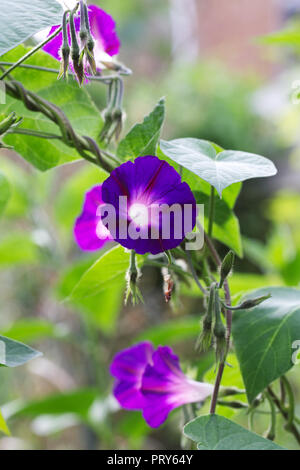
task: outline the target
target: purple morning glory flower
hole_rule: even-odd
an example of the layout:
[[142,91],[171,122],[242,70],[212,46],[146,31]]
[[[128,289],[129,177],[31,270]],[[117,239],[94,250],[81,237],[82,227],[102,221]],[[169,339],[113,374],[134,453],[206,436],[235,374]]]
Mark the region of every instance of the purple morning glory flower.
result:
[[102,185],[96,185],[91,190],[86,193],[82,213],[76,220],[74,228],[74,236],[77,243],[82,250],[87,251],[94,251],[102,248],[107,242],[113,240],[108,230],[103,224],[101,220],[101,215],[98,214],[99,208],[103,205],[102,196]]
[[[174,168],[165,161],[153,156],[138,157],[134,162],[129,161],[116,168],[102,185],[102,197],[107,206],[107,211],[102,213],[102,219],[115,240],[123,246],[129,249],[133,249],[139,254],[144,254],[148,252],[152,254],[157,254],[176,247],[183,241],[187,233],[192,231],[196,222],[196,202],[193,194],[187,183],[181,181],[181,177]],[[111,212],[112,207],[116,213]]]
[[154,428],[158,427],[165,421],[172,410],[185,404],[204,401],[213,391],[213,385],[190,380],[182,371],[179,362],[179,358],[173,353],[172,348],[159,346],[156,351],[150,342],[142,342],[118,353],[114,358],[109,371],[117,380],[114,389],[114,396],[123,408],[131,410],[141,410],[148,425]]
[[[119,53],[120,45],[120,41],[115,30],[116,24],[112,17],[102,9],[95,5],[88,5],[88,11],[91,33],[95,42],[94,54],[97,67],[100,71],[104,67],[102,61],[107,62],[111,61],[111,57]],[[58,60],[61,60],[60,50],[62,45],[62,33],[61,33],[43,47],[44,50]],[[80,29],[80,13],[79,11],[75,18],[75,28],[78,33]],[[52,27],[49,33],[50,36],[60,26],[58,25]],[[70,41],[70,29],[68,24],[69,43]]]

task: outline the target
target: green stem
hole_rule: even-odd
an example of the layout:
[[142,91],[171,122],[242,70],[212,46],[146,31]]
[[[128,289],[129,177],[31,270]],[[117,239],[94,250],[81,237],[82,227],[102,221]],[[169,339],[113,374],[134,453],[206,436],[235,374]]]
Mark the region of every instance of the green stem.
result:
[[[289,414],[283,407],[280,400],[277,396],[273,391],[270,385],[267,389],[267,390],[271,397],[281,414],[287,422],[289,419]],[[293,422],[287,429],[289,432],[293,434],[299,445],[300,445],[300,434],[297,428]]]
[[28,129],[11,129],[6,133],[9,134],[15,134],[26,135],[40,138],[51,139],[55,139],[62,140],[62,137],[58,135],[48,133],[44,132],[35,131]]
[[[127,73],[120,71],[118,75],[89,76],[89,74],[87,78],[91,81],[97,81],[102,82],[108,85],[110,84],[111,80],[115,80],[116,79],[121,75],[131,75],[131,70]],[[17,67],[45,72],[57,74],[59,73],[59,70],[57,69],[34,65],[28,64],[21,64]],[[1,61],[0,66],[10,66],[15,64],[12,62]],[[69,71],[67,75],[75,77],[74,73],[73,73]]]
[[208,234],[209,238],[212,238],[213,232],[214,219],[215,203],[215,190],[213,186],[211,186],[210,200],[209,203],[209,217]]
[[265,394],[266,397],[269,403],[271,412],[271,417],[270,426],[267,432],[267,433],[266,437],[270,440],[272,441],[275,439],[276,433],[276,410],[274,402],[271,396],[268,391]]
[[291,386],[287,378],[283,375],[281,378],[282,382],[283,383],[287,393],[289,406],[288,407],[288,411],[287,409],[288,415],[287,426],[290,427],[293,425],[295,413],[295,403],[293,391]]

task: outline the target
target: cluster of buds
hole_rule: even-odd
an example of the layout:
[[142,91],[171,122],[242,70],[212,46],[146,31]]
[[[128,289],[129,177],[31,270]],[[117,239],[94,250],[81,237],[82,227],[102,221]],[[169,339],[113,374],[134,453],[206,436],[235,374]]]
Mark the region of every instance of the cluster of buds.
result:
[[196,348],[205,351],[209,349],[213,342],[215,343],[216,357],[217,362],[221,362],[225,361],[228,347],[226,330],[221,313],[227,310],[245,310],[253,308],[257,306],[271,297],[271,295],[269,294],[256,298],[244,300],[242,303],[236,306],[227,305],[220,299],[219,290],[223,287],[224,283],[232,271],[234,262],[234,253],[230,250],[222,261],[220,268],[220,278],[219,282],[213,282],[210,287],[209,297],[206,314],[203,319],[203,327],[196,344]]
[[123,96],[123,80],[119,77],[117,77],[110,82],[108,89],[108,95],[107,106],[103,113],[104,124],[100,136],[100,140],[105,142],[108,144],[114,136],[118,142],[123,127],[123,123],[125,118],[125,114],[122,108]]
[[[67,73],[69,66],[70,58],[71,56],[73,68],[79,83],[81,85],[85,76],[85,69],[95,75],[97,72],[96,64],[94,56],[94,41],[91,34],[88,13],[88,9],[85,0],[80,0],[80,32],[79,30],[80,45],[79,46],[74,19],[77,11],[77,7],[71,11],[68,10],[64,12],[62,24],[62,31],[63,39],[61,51],[61,55],[62,59],[58,78],[67,78]],[[71,48],[69,43],[68,28],[68,22],[69,21],[70,26]]]

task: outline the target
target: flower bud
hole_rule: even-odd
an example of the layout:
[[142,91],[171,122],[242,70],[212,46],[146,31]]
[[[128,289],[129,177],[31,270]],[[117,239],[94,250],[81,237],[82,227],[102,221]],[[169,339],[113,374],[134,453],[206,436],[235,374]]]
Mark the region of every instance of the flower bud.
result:
[[222,288],[224,282],[230,273],[233,267],[235,257],[234,253],[230,250],[227,254],[223,260],[220,270],[220,279],[219,288]]
[[131,250],[130,265],[126,274],[127,287],[125,297],[125,306],[128,302],[130,296],[131,298],[132,304],[135,305],[139,303],[139,302],[143,302],[143,298],[138,285],[138,281],[141,277],[141,273],[136,264],[136,255],[134,250]]
[[217,289],[215,289],[215,300],[214,305],[215,323],[214,327],[213,332],[215,338],[216,346],[216,358],[217,362],[223,362],[225,358],[226,350],[226,329],[223,323],[221,316],[221,312],[219,295]]
[[59,73],[58,78],[59,79],[63,77],[65,80],[67,77],[67,73],[69,65],[70,51],[69,41],[68,37],[67,28],[67,19],[68,13],[69,12],[65,11],[63,17],[62,27],[63,41],[62,45],[61,52],[62,59],[60,65],[60,69]]
[[212,339],[212,330],[213,316],[215,297],[215,290],[217,284],[213,283],[210,288],[209,300],[208,304],[207,311],[203,319],[202,331],[197,340],[196,345],[196,349],[202,351],[207,351],[211,345]]
[[246,300],[240,304],[236,306],[232,307],[224,304],[224,307],[229,310],[235,311],[236,310],[244,310],[253,308],[259,305],[266,300],[267,300],[272,297],[271,294],[266,294],[268,295],[257,297],[259,298],[250,299]]
[[80,55],[80,51],[77,39],[76,31],[74,21],[74,11],[72,11],[70,15],[70,21],[71,43],[71,56],[75,73],[77,77],[79,84],[81,85],[83,81],[84,77],[84,69],[82,61]]

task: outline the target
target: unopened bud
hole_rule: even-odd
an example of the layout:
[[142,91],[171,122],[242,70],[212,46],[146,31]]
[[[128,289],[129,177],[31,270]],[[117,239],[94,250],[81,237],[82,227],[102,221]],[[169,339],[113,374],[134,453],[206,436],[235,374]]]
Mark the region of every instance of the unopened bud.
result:
[[223,260],[220,270],[220,279],[219,288],[222,288],[224,282],[230,273],[233,267],[235,256],[233,252],[231,251],[229,251]]
[[249,299],[244,301],[240,304],[236,306],[229,306],[225,304],[224,305],[225,308],[232,311],[241,310],[251,309],[259,305],[265,301],[272,297],[272,295],[270,294],[266,294],[268,295],[257,297],[259,298]]
[[141,276],[140,270],[138,268],[136,264],[136,255],[133,249],[131,252],[130,265],[126,274],[127,287],[125,297],[125,306],[131,296],[132,304],[135,305],[139,303],[139,302],[143,302],[143,298],[138,285],[138,281]]
[[226,352],[226,329],[222,321],[221,315],[221,311],[219,295],[217,289],[215,289],[215,298],[214,307],[215,319],[215,323],[213,331],[215,339],[216,345],[216,358],[217,362],[223,362],[225,358]]
[[208,304],[207,311],[203,319],[202,331],[198,338],[195,346],[197,350],[203,351],[207,351],[211,345],[212,341],[212,330],[213,316],[215,297],[215,290],[217,284],[213,283],[210,288],[209,300]]

